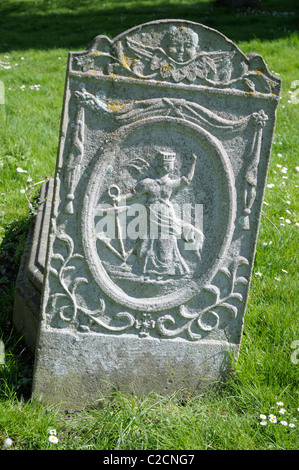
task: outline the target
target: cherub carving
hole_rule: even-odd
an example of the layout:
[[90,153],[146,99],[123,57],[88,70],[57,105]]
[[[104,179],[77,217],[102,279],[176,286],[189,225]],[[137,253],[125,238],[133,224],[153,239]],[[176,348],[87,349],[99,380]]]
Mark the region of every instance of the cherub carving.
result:
[[159,76],[164,79],[171,79],[176,82],[180,82],[186,79],[190,82],[194,82],[198,79],[210,80],[216,83],[225,83],[230,80],[233,69],[231,60],[235,53],[234,51],[206,52],[200,50],[198,34],[188,27],[182,26],[170,26],[163,38],[160,47],[155,47],[141,43],[129,37],[125,38],[129,51],[133,53],[137,59],[124,60],[124,53],[121,44],[118,45],[118,54],[124,66],[131,69],[135,74],[141,77],[145,76],[150,78]]
[[256,54],[251,54],[247,58],[223,37],[221,42],[216,42],[216,51],[211,47],[212,42],[206,35],[204,29],[201,36],[200,30],[193,27],[177,23],[166,26],[162,31],[157,29],[150,29],[145,32],[129,32],[129,36],[122,36],[113,42],[104,36],[100,36],[95,42],[91,51],[81,56],[75,55],[72,62],[73,71],[82,73],[135,78],[146,80],[165,81],[175,83],[191,84],[220,89],[235,89],[251,93],[255,92],[277,94],[281,85],[268,71],[261,57]]

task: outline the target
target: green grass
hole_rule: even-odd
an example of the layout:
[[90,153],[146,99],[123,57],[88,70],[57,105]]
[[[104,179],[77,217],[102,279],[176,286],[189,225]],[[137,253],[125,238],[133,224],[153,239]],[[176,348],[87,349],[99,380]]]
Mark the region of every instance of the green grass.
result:
[[[250,449],[293,450],[299,448],[299,363],[291,359],[293,342],[299,340],[298,289],[298,192],[299,104],[290,103],[292,82],[299,79],[299,35],[296,27],[299,23],[299,9],[295,0],[282,2],[276,0],[262,1],[265,11],[214,9],[210,1],[183,0],[122,1],[70,0],[2,0],[0,7],[0,61],[12,65],[6,69],[0,66],[0,79],[5,85],[5,106],[0,104],[0,337],[5,342],[6,356],[5,366],[0,366],[0,449],[7,436],[13,440],[12,449],[178,449]],[[33,359],[12,324],[14,285],[29,226],[31,215],[25,195],[20,191],[26,187],[29,175],[35,184],[54,174],[68,50],[83,50],[98,33],[112,37],[135,25],[159,18],[181,18],[201,22],[222,32],[235,42],[244,53],[257,52],[263,56],[270,70],[280,74],[283,83],[268,180],[274,187],[267,187],[239,360],[234,366],[234,375],[228,383],[222,384],[215,391],[181,401],[177,395],[167,398],[157,396],[127,397],[118,393],[85,410],[62,412],[57,407],[47,408],[31,401],[30,396]],[[277,401],[283,401],[288,414],[285,420],[294,422],[294,429],[277,424],[260,425],[259,415],[273,413],[279,416]],[[57,430],[58,444],[51,444],[48,440],[50,428]],[[32,190],[32,199],[37,194],[39,184]],[[17,173],[18,166],[29,173]]]

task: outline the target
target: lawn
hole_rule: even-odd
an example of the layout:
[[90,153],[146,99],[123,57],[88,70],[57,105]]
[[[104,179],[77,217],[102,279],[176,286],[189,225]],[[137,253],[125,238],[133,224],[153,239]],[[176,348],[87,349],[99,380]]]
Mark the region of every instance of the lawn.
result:
[[[299,119],[299,8],[297,0],[262,0],[263,11],[216,9],[210,0],[178,0],[108,1],[86,0],[2,0],[0,7],[0,81],[4,86],[4,92],[0,90],[0,338],[5,344],[5,365],[0,366],[0,447],[19,450],[74,449],[186,450],[299,450],[299,386],[298,237],[299,224],[298,207],[299,163],[298,159],[299,139],[298,125]],[[262,55],[270,70],[282,78],[282,92],[277,114],[277,121],[252,280],[239,359],[233,364],[234,374],[226,383],[220,383],[216,390],[196,396],[189,396],[183,401],[176,395],[167,398],[156,396],[131,397],[116,393],[81,411],[69,410],[63,412],[57,407],[47,408],[30,400],[33,358],[12,324],[14,286],[30,223],[35,213],[35,199],[42,181],[54,175],[68,51],[84,50],[96,35],[104,34],[111,38],[133,26],[160,18],[179,18],[199,22],[218,30],[234,41],[245,54],[255,52]],[[277,423],[268,419],[270,414],[277,416]],[[266,425],[262,424],[261,414],[267,416]]]

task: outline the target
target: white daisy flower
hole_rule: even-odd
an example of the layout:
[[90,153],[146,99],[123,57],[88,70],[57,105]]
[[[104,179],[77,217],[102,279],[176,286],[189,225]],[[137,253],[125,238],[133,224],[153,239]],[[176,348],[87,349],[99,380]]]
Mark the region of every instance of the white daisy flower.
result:
[[5,439],[3,445],[4,449],[5,448],[12,446],[13,442],[11,438],[9,438],[9,437]]
[[26,173],[28,172],[20,167],[19,167],[15,170],[19,173]]

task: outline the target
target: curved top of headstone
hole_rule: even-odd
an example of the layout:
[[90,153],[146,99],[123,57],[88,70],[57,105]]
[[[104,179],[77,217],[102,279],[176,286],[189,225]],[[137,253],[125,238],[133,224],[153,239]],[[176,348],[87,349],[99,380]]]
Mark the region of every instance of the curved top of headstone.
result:
[[269,94],[279,96],[281,80],[269,72],[262,57],[257,54],[244,55],[235,44],[221,33],[204,25],[184,20],[159,20],[137,26],[122,33],[112,40],[102,35],[97,36],[84,52],[71,52],[70,71],[76,74],[99,75],[116,78],[121,77],[153,82],[167,82],[175,85],[190,84],[201,87],[238,90],[248,93]]

